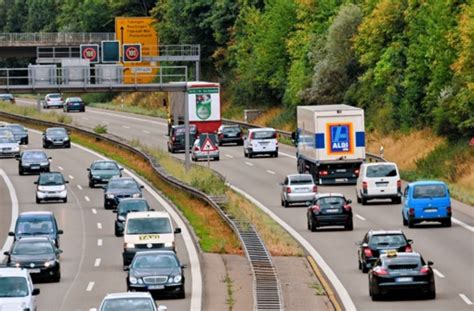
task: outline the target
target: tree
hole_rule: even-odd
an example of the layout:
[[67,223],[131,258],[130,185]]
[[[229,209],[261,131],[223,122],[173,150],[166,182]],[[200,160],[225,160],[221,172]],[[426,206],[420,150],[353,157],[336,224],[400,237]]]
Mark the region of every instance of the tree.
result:
[[58,18],[58,23],[60,31],[65,32],[113,32],[115,27],[114,22],[114,16],[110,7],[108,0],[64,0]]

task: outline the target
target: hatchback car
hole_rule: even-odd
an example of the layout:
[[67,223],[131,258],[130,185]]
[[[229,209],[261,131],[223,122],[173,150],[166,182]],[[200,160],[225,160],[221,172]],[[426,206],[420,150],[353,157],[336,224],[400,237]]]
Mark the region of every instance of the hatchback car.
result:
[[[150,293],[130,292],[123,293],[115,293],[109,294],[103,299],[98,311],[128,311],[132,310],[149,311],[166,311],[168,307],[161,305],[157,307],[153,298]],[[94,309],[90,309],[92,310],[97,311]]]
[[29,142],[29,138],[27,129],[22,125],[20,124],[8,124],[4,126],[3,127],[3,128],[10,129],[12,132],[16,141],[20,144],[28,144]]
[[400,253],[393,251],[386,254],[381,255],[379,259],[375,262],[374,266],[369,272],[369,294],[373,301],[379,300],[382,296],[390,293],[404,290],[409,292],[418,291],[425,294],[427,298],[432,299],[436,298],[435,280],[432,267],[433,263],[429,260],[427,264],[419,253]]
[[36,296],[40,294],[40,289],[33,287],[33,282],[29,273],[26,269],[6,267],[2,267],[0,270],[0,305],[3,310],[37,310],[37,298]]
[[358,266],[361,271],[365,273],[370,269],[378,258],[380,254],[384,254],[392,250],[400,252],[412,252],[413,250],[411,245],[413,241],[407,238],[401,230],[392,230],[388,231],[382,230],[371,230],[366,233],[362,241],[356,243],[359,247],[358,252]]
[[123,234],[125,221],[128,213],[135,212],[148,211],[152,210],[149,205],[146,199],[140,198],[130,198],[126,199],[122,199],[119,203],[116,210],[112,211],[118,215],[115,221],[114,232],[115,230],[115,236],[122,236]]
[[6,93],[4,94],[0,94],[0,101],[2,101],[9,102],[13,104],[15,103],[15,99],[13,95],[12,94],[8,94]]
[[317,194],[307,210],[307,228],[313,232],[316,231],[318,227],[327,226],[343,226],[347,230],[353,230],[353,217],[352,208],[349,204],[353,203],[350,199],[346,199],[342,194],[334,193],[325,193],[323,194]]
[[417,181],[419,182],[410,183],[405,189],[403,197],[404,201],[402,209],[402,217],[403,225],[413,228],[415,224],[427,221],[436,221],[447,227],[451,227],[451,222],[452,212],[450,194],[447,186],[444,182],[438,181]]
[[[177,151],[185,151],[185,125],[175,125],[171,127],[170,132],[169,138],[167,143],[168,151],[174,153]],[[189,128],[189,135],[190,149],[192,146],[192,144],[195,140],[197,133],[197,129],[195,125],[191,124]]]
[[44,151],[40,150],[27,150],[20,153],[20,155],[16,158],[19,162],[19,175],[24,175],[25,173],[38,172],[50,172],[50,163],[51,157],[48,157]]
[[128,198],[142,198],[142,193],[143,185],[139,185],[133,178],[129,177],[112,177],[104,188],[104,209],[115,209],[119,203],[121,199]]
[[43,103],[43,107],[44,109],[55,108],[63,108],[64,102],[61,94],[57,93],[50,93],[45,96]]
[[70,148],[71,144],[69,135],[68,131],[64,128],[58,127],[54,127],[56,128],[48,128],[43,134],[43,148],[58,147]]
[[377,163],[364,163],[360,166],[360,170],[356,185],[356,194],[358,203],[366,204],[368,200],[377,199],[389,199],[396,204],[401,204],[401,181],[398,169],[396,163],[384,162],[379,162]]
[[218,143],[220,147],[224,144],[232,143],[236,143],[238,145],[243,145],[243,132],[239,125],[221,125],[219,128],[217,133],[218,137]]
[[20,153],[20,147],[18,143],[14,138],[8,137],[0,137],[0,157],[17,157]]
[[141,291],[162,292],[172,294],[185,299],[185,279],[183,271],[184,265],[181,264],[175,252],[168,250],[157,250],[153,251],[143,251],[136,253],[128,269],[127,284],[128,291]]
[[100,184],[107,183],[112,177],[116,176],[121,177],[123,169],[115,161],[107,160],[95,160],[90,166],[87,170],[88,171],[89,187],[93,188],[96,184]]
[[218,144],[217,135],[215,134],[209,134],[205,133],[207,134],[202,134],[195,140],[193,145],[191,158],[194,161],[210,159],[217,161],[220,161],[220,156]]
[[25,212],[21,213],[17,218],[14,232],[9,232],[8,236],[12,236],[15,240],[19,239],[23,237],[40,236],[46,236],[53,241],[58,248],[60,244],[60,237],[63,233],[63,230],[59,229],[58,224],[53,212],[47,211],[33,211],[31,212]]
[[281,183],[282,188],[281,193],[281,206],[287,207],[291,204],[312,202],[314,197],[317,192],[317,187],[314,182],[311,174],[291,174],[286,177],[283,183]]
[[251,158],[256,155],[265,154],[275,157],[278,157],[278,142],[276,130],[272,128],[255,128],[250,130],[249,128],[248,135],[244,137],[244,156]]
[[40,173],[39,178],[33,183],[37,185],[36,194],[36,203],[39,204],[43,201],[50,200],[60,200],[66,203],[67,201],[67,189],[66,185],[69,181],[65,180],[61,172],[49,172],[47,173]]
[[81,98],[79,97],[68,97],[64,103],[63,107],[63,111],[66,112],[74,111],[85,112],[85,104]]
[[12,267],[23,268],[27,269],[32,277],[33,278],[51,280],[55,282],[59,282],[61,277],[61,271],[59,259],[62,251],[55,246],[53,241],[51,241],[48,237],[26,237],[15,241],[12,246],[11,251],[3,253],[7,258],[7,264]]

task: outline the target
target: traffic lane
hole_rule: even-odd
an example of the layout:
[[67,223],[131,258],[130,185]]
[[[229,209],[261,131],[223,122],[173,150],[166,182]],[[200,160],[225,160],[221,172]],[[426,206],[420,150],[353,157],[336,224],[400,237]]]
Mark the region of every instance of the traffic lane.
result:
[[[12,225],[12,204],[11,195],[6,183],[4,177],[0,177],[0,245],[2,251],[0,255],[0,263],[2,263],[2,259],[5,259],[3,253],[5,251],[9,250],[8,234]],[[3,163],[6,159],[0,159],[0,167],[2,167]],[[6,178],[9,178],[7,174],[3,171],[2,174],[5,174]]]

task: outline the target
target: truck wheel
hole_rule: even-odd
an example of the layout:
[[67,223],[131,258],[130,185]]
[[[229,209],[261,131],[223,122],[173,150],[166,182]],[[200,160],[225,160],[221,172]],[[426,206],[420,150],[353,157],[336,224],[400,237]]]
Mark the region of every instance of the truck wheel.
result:
[[393,204],[401,204],[401,198],[399,197],[394,197],[396,198],[392,198],[392,200],[391,200]]
[[359,203],[361,203],[361,199],[358,195],[358,191],[356,189],[356,193],[357,203],[361,204]]

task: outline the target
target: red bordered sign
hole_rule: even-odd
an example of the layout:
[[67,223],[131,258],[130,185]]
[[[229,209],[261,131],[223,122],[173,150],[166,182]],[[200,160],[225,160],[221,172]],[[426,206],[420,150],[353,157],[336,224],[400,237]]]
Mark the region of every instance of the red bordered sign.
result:
[[126,62],[140,62],[142,61],[141,48],[141,44],[123,44],[123,61]]
[[98,63],[99,61],[99,45],[97,44],[81,44],[80,47],[80,51],[81,59],[85,59],[89,60],[90,63]]

